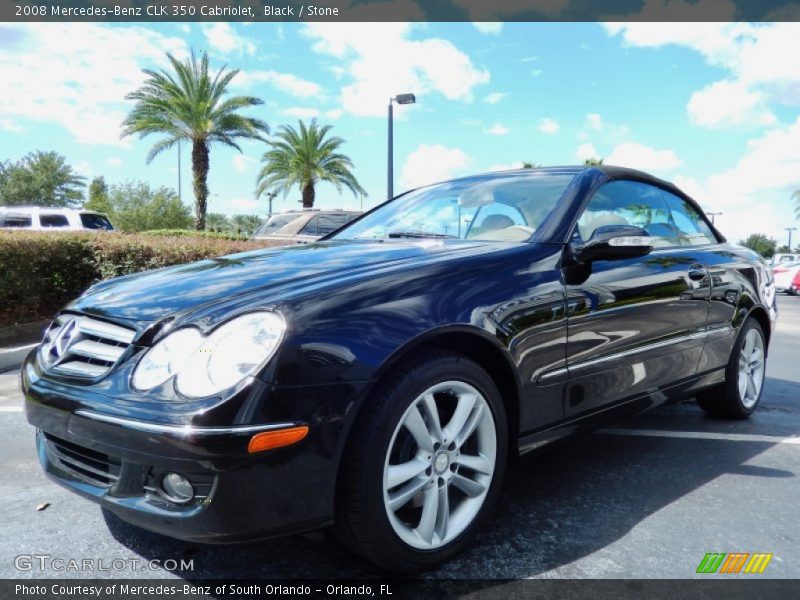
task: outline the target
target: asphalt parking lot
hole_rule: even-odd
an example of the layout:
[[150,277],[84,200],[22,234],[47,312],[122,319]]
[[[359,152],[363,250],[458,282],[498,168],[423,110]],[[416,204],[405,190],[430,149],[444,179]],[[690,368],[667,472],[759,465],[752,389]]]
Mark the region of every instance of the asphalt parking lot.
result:
[[[433,573],[431,577],[482,578],[691,578],[706,552],[772,552],[774,557],[761,577],[800,578],[800,366],[800,297],[780,297],[779,324],[770,349],[766,386],[760,409],[748,422],[725,422],[706,417],[692,402],[664,406],[605,430],[566,442],[538,455],[525,457],[508,473],[496,517],[469,551]],[[37,577],[221,578],[226,577],[291,578],[340,578],[374,576],[375,571],[320,532],[254,544],[223,547],[182,543],[132,528],[53,483],[44,477],[35,458],[32,430],[25,421],[15,373],[0,374],[0,454],[3,468],[0,484],[0,578]],[[124,570],[88,573],[15,569],[15,558],[20,554],[83,559],[193,559],[194,572]],[[46,510],[36,511],[42,503],[50,503]]]

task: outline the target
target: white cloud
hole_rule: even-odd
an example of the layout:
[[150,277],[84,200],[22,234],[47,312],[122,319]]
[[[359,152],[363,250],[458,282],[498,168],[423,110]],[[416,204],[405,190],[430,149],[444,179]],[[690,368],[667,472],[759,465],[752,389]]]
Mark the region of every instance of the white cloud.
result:
[[473,22],[473,26],[482,33],[487,34],[497,34],[501,33],[503,24],[502,22]]
[[686,108],[691,120],[695,124],[712,127],[721,127],[754,123],[762,125],[771,125],[776,121],[776,117],[766,108],[765,93],[750,88],[740,80],[722,80],[709,85],[699,91],[693,93]]
[[150,29],[134,26],[122,28],[96,23],[32,23],[21,25],[0,23],[0,70],[3,74],[4,89],[0,95],[0,113],[7,118],[56,123],[67,129],[79,143],[127,146],[129,142],[120,140],[120,124],[130,106],[124,101],[125,95],[139,87],[144,81],[143,67],[164,66],[165,52],[170,51],[180,57],[186,55],[186,46],[183,40],[158,33]]
[[225,200],[226,208],[230,209],[234,213],[244,213],[249,214],[258,213],[260,210],[266,212],[265,207],[265,203],[256,200],[252,198],[243,198],[242,197]]
[[490,82],[489,70],[475,66],[469,57],[449,41],[439,38],[411,39],[412,25],[405,23],[371,23],[368,29],[360,23],[308,23],[302,32],[313,40],[312,47],[315,52],[332,56],[347,70],[341,79],[348,81],[340,90],[340,102],[344,110],[357,116],[384,116],[388,99],[397,93],[414,92],[423,103],[425,94],[437,93],[448,99],[468,102],[472,101],[474,87]]
[[672,171],[682,164],[681,161],[673,150],[652,148],[639,143],[625,142],[616,146],[604,160],[605,164],[627,167],[648,171]]
[[109,157],[105,162],[107,165],[116,168],[122,166],[123,162],[121,158],[117,157]]
[[581,162],[590,159],[596,159],[600,158],[599,154],[597,150],[593,144],[587,142],[580,145],[577,149],[575,155]]
[[498,123],[489,128],[484,129],[484,132],[490,135],[500,136],[507,135],[510,131],[508,128]]
[[81,175],[87,178],[92,178],[94,173],[93,169],[90,164],[86,161],[81,161],[74,165],[75,171]]
[[324,111],[311,107],[289,107],[281,111],[282,114],[294,117],[300,119],[310,119],[323,117],[327,119],[335,120],[341,117],[344,112],[340,109],[332,109]]
[[23,131],[23,127],[16,121],[12,119],[4,118],[0,118],[0,130],[2,130],[14,133],[18,133]]
[[258,164],[257,160],[245,154],[235,154],[232,159],[232,164],[237,173],[248,173]]
[[579,140],[588,141],[598,135],[602,135],[603,140],[607,143],[618,143],[627,139],[630,135],[630,129],[628,125],[611,123],[604,120],[600,114],[596,113],[588,113],[581,130],[578,135]]
[[282,114],[294,117],[301,119],[309,119],[318,117],[320,115],[320,111],[316,108],[300,107],[292,107],[281,110]]
[[497,104],[505,98],[508,94],[501,92],[492,92],[484,97],[483,100],[485,103],[493,105]]
[[536,77],[540,76],[543,72],[541,69],[534,69],[530,72],[531,76]]
[[401,170],[400,185],[402,189],[407,189],[425,185],[450,178],[464,171],[469,165],[471,160],[469,156],[458,148],[449,148],[440,144],[431,145],[421,144],[417,149],[408,155]]
[[556,133],[560,130],[560,126],[557,121],[551,118],[544,118],[540,119],[537,127],[539,131],[548,135],[552,135]]
[[[656,48],[667,45],[676,45],[689,48],[701,54],[708,64],[727,72],[723,78],[694,93],[687,107],[690,117],[696,124],[713,127],[754,125],[764,127],[775,123],[769,107],[774,104],[800,105],[797,83],[800,78],[800,62],[789,58],[800,55],[800,23],[792,22],[751,24],[735,22],[722,23],[684,22],[630,22],[604,24],[609,35],[620,35],[627,45],[639,47]],[[672,9],[689,13],[701,9],[702,4],[672,1]],[[662,2],[647,0],[645,5],[657,18],[664,7]],[[735,6],[727,0],[715,0],[720,7],[726,7],[733,13]]]
[[721,232],[734,242],[744,239],[752,233],[763,233],[785,243],[785,226],[796,223],[791,195],[799,187],[797,175],[800,171],[800,116],[791,125],[773,128],[747,143],[747,151],[735,165],[725,171],[713,174],[702,181],[680,175],[675,178],[675,183],[700,202],[707,211],[722,212],[714,221]]
[[604,128],[604,124],[601,115],[596,113],[590,113],[586,115],[586,124],[589,129],[596,131],[600,131]]
[[501,171],[514,170],[523,168],[523,161],[516,161],[511,163],[505,164],[496,164],[492,166],[487,169],[488,172],[494,172]]
[[203,25],[203,32],[211,48],[223,54],[228,54],[235,53],[240,54],[254,55],[256,51],[256,45],[250,40],[238,34],[229,23],[223,22]]
[[274,87],[279,90],[302,99],[321,97],[322,93],[322,87],[318,84],[301,78],[295,75],[288,73],[283,73],[272,70],[251,70],[249,71],[243,71],[233,80],[232,85],[243,87],[248,87],[260,83],[265,83]]

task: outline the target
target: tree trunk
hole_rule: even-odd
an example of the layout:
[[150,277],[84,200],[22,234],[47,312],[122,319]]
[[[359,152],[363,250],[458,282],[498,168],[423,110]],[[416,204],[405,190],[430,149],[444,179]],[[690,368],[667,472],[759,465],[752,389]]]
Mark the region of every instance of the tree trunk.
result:
[[302,190],[302,205],[304,209],[308,209],[313,208],[315,199],[315,192],[314,181],[309,181],[311,182],[306,183]]
[[205,225],[207,206],[208,191],[207,182],[207,177],[209,169],[209,150],[205,141],[194,141],[192,149],[193,186],[195,198],[195,226],[196,230],[201,231],[205,229]]

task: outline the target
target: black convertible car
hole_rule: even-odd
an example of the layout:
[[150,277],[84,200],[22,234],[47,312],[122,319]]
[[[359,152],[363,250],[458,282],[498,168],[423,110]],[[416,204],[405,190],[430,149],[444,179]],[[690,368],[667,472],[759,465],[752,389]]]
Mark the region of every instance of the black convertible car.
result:
[[612,167],[528,169],[462,178],[415,190],[389,201],[315,244],[239,254],[115,279],[95,285],[56,316],[41,345],[21,368],[28,420],[36,427],[39,460],[51,478],[136,525],[187,541],[232,542],[333,526],[342,540],[370,561],[400,573],[429,568],[462,550],[490,514],[507,465],[521,453],[681,396],[695,396],[703,410],[718,417],[745,418],[756,409],[762,392],[767,349],[776,313],[771,272],[754,252],[725,242],[694,201],[670,184],[640,172]]

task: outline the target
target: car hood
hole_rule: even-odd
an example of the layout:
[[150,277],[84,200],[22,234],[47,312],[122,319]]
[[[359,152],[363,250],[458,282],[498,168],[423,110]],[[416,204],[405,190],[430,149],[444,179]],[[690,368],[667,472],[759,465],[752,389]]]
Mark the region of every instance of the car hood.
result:
[[97,284],[68,306],[69,310],[130,321],[153,321],[227,300],[256,294],[259,301],[277,301],[289,292],[294,295],[320,286],[361,279],[387,268],[418,268],[426,263],[497,251],[510,245],[502,243],[426,240],[401,240],[382,243],[371,241],[334,241],[267,249],[232,255],[120,277]]

